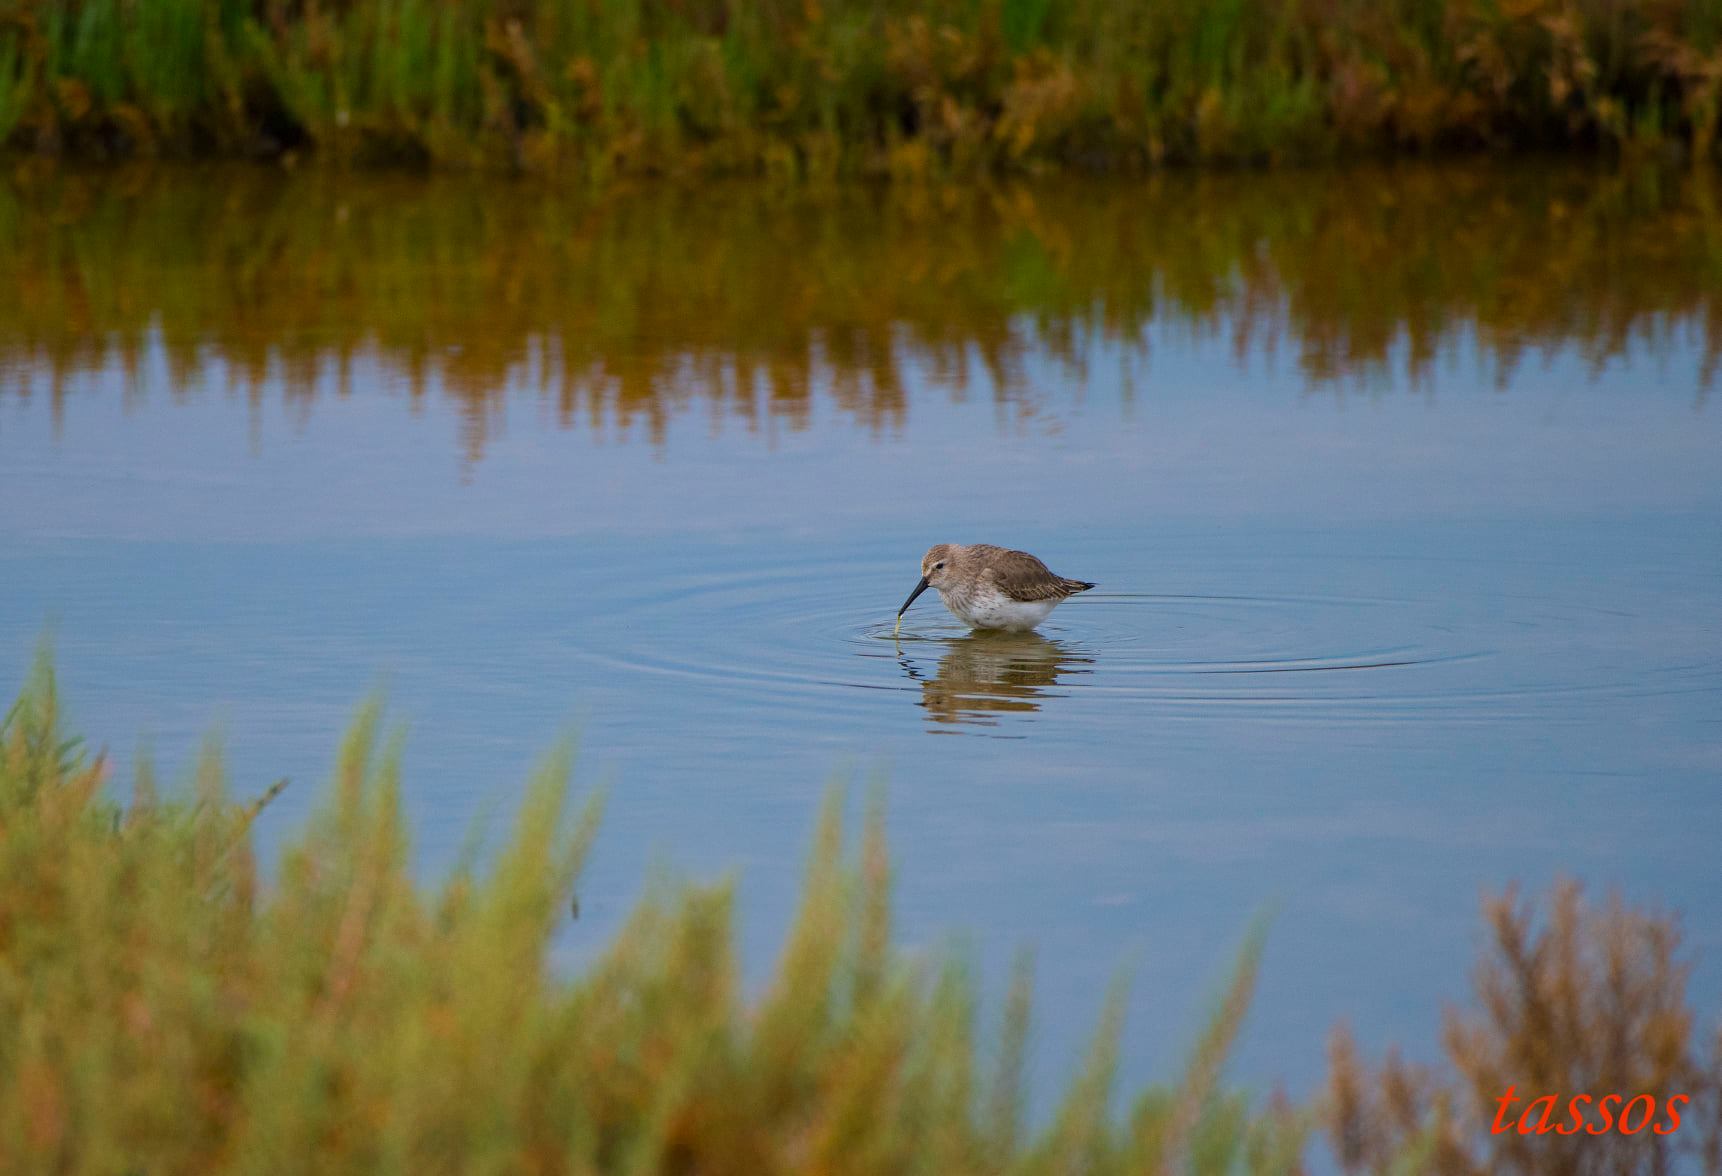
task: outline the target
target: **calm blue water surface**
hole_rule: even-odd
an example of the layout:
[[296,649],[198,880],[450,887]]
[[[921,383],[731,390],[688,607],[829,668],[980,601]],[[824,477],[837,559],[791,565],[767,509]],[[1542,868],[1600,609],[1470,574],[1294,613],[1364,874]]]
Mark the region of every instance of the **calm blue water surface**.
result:
[[[1038,392],[1032,410],[1004,401],[979,362],[958,393],[924,356],[900,356],[906,411],[889,429],[862,427],[817,373],[796,428],[751,425],[679,400],[659,438],[549,413],[525,373],[500,390],[481,459],[464,442],[462,407],[437,384],[408,404],[400,368],[373,350],[309,411],[285,396],[231,397],[219,362],[187,377],[151,344],[130,371],[116,359],[77,373],[66,397],[0,396],[0,680],[16,684],[48,631],[75,725],[126,757],[142,737],[164,767],[185,771],[205,734],[221,731],[239,789],[295,781],[261,826],[274,847],[304,818],[355,705],[377,686],[408,733],[404,784],[422,873],[435,878],[486,814],[507,813],[533,764],[563,735],[578,732],[580,781],[607,789],[605,821],[560,955],[575,966],[612,934],[653,868],[738,877],[745,955],[755,980],[767,973],[792,906],[818,804],[830,780],[886,778],[901,937],[913,945],[961,944],[995,993],[1018,946],[1037,951],[1037,1067],[1043,1089],[1067,1075],[1121,965],[1133,975],[1123,1070],[1132,1083],[1174,1073],[1253,916],[1274,913],[1258,997],[1231,1071],[1243,1083],[1307,1090],[1322,1070],[1328,1029],[1347,1019],[1373,1054],[1391,1041],[1433,1059],[1442,1002],[1461,999],[1482,934],[1478,898],[1516,882],[1535,891],[1563,873],[1681,913],[1695,960],[1694,1001],[1715,1010],[1722,984],[1722,418],[1704,387],[1705,329],[1688,323],[1600,363],[1556,339],[1504,374],[1462,320],[1415,382],[1400,355],[1365,381],[1322,381],[1269,343],[1152,316],[1135,331],[1078,335],[1079,365],[1045,353],[1025,324],[1019,378]],[[908,615],[899,647],[889,629],[927,545],[988,541],[1035,550],[1060,572],[1100,583],[1029,638],[968,638],[929,593]]]

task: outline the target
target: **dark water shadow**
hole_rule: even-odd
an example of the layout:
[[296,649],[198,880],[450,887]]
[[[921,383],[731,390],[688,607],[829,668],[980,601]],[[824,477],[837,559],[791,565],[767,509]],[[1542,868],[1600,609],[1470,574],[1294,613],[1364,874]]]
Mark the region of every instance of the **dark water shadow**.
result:
[[1034,713],[1072,676],[1090,674],[1094,659],[1075,646],[1034,633],[980,631],[936,642],[941,648],[937,663],[928,670],[928,659],[900,651],[899,661],[906,676],[920,684],[922,694],[918,702],[934,725],[996,725],[1002,716]]

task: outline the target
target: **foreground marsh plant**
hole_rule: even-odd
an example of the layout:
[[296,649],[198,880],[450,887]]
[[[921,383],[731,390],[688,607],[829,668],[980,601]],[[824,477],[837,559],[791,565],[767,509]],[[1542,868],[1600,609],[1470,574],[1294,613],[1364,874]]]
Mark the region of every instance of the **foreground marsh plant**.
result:
[[1089,1059],[1049,1123],[1024,1123],[1022,1078],[1029,1013],[1029,975],[1019,970],[996,1051],[978,1044],[973,993],[960,962],[916,965],[891,945],[886,852],[875,810],[856,861],[845,861],[840,797],[830,797],[816,832],[800,913],[765,992],[747,1001],[737,972],[729,886],[655,886],[585,974],[556,974],[547,957],[597,818],[595,806],[568,813],[567,755],[555,756],[531,785],[510,840],[488,871],[462,870],[433,892],[412,879],[399,804],[398,745],[381,743],[376,709],[364,710],[343,746],[332,787],[268,884],[257,878],[246,806],[227,802],[219,760],[206,756],[190,801],[156,798],[146,772],[133,806],[108,799],[105,766],[63,735],[52,676],[42,667],[0,731],[0,1172],[216,1173],[267,1170],[291,1156],[293,1170],[322,1172],[1117,1173],[1167,1170],[1295,1172],[1306,1123],[1281,1104],[1261,1110],[1219,1089],[1221,1064],[1249,1001],[1261,939],[1254,935],[1180,1082],[1140,1094],[1122,1122],[1111,1111],[1121,999],[1109,1003]]

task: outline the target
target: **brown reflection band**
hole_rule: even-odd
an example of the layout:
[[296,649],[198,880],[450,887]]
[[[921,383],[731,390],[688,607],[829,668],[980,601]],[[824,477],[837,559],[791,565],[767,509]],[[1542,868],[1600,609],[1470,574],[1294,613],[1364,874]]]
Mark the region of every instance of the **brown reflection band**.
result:
[[1139,350],[1152,322],[1229,337],[1240,357],[1266,345],[1292,352],[1313,386],[1389,374],[1419,382],[1444,346],[1470,336],[1503,379],[1530,348],[1567,346],[1597,365],[1629,348],[1703,347],[1707,382],[1721,350],[1722,224],[1707,174],[1645,170],[1608,174],[1567,166],[1415,166],[1335,172],[1163,175],[1144,181],[910,191],[848,187],[833,194],[788,196],[759,187],[649,188],[582,200],[543,184],[479,178],[284,173],[248,167],[21,174],[0,185],[0,396],[63,396],[75,376],[116,366],[134,372],[159,335],[176,395],[201,383],[218,360],[236,391],[303,402],[353,392],[355,360],[372,356],[417,399],[433,389],[460,404],[475,460],[506,389],[531,388],[552,402],[565,425],[602,424],[662,439],[675,412],[696,405],[755,424],[805,425],[815,385],[864,429],[899,428],[912,410],[903,367],[922,364],[946,390],[984,386],[1008,406],[1038,407],[1021,361],[1033,349],[1081,371],[1096,337]]

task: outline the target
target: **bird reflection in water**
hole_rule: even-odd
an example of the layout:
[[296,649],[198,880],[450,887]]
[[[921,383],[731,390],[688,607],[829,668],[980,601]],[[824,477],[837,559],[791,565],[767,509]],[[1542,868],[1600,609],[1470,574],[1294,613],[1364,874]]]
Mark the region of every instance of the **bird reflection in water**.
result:
[[936,666],[928,674],[925,659],[903,654],[898,658],[908,676],[922,684],[921,704],[935,723],[997,725],[1000,715],[1034,713],[1063,678],[1089,673],[1093,659],[1063,643],[1034,632],[983,630],[938,642],[943,647]]

